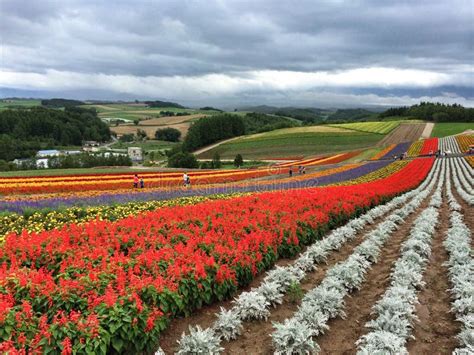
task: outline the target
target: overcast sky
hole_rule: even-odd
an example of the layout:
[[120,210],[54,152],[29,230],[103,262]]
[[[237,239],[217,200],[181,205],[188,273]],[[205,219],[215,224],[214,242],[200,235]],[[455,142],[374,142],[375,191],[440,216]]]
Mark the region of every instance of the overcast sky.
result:
[[83,99],[120,99],[151,98],[172,100],[190,105],[236,106],[250,104],[262,104],[328,107],[412,104],[424,99],[474,106],[474,6],[472,0],[388,1],[255,0],[241,1],[226,0],[148,1],[0,0],[0,34],[1,38],[0,95],[49,96],[73,97]]

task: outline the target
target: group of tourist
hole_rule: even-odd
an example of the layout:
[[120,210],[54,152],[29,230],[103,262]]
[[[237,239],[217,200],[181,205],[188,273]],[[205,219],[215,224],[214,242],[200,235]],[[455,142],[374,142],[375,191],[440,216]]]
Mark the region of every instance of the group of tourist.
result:
[[[298,166],[298,172],[301,176],[301,174],[305,174],[306,172],[306,168],[303,166]],[[293,175],[293,166],[290,166],[289,171],[289,177],[292,177]]]

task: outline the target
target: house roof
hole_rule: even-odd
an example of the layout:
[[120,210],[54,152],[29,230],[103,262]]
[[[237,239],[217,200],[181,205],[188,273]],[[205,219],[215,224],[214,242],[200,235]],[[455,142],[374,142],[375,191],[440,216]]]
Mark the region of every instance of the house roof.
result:
[[57,150],[39,150],[38,153],[46,154],[59,153],[59,151]]

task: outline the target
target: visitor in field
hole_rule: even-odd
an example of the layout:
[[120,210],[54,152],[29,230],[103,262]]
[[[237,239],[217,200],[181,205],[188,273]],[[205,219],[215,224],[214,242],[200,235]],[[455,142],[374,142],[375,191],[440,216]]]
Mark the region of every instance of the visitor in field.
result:
[[301,174],[302,174],[302,166],[300,166],[302,165],[298,166],[298,173]]
[[186,172],[183,174],[183,178],[184,186],[187,187],[190,185],[190,179],[187,173]]
[[305,174],[306,173],[306,169],[305,166],[302,166],[301,172],[303,173],[301,174]]
[[142,178],[141,177],[139,183],[140,181],[140,188],[144,188],[145,187],[144,183],[144,179]]
[[293,173],[293,169],[292,165],[289,169],[289,177],[292,177]]
[[133,187],[136,188],[137,188],[139,183],[139,179],[137,174],[135,174],[133,178]]

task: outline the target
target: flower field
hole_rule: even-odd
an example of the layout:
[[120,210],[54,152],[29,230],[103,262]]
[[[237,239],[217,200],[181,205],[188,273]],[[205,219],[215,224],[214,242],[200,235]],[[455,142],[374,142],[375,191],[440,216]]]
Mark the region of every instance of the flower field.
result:
[[474,135],[457,135],[459,136],[455,136],[456,141],[459,146],[461,152],[465,152],[470,148],[468,147],[474,145]]
[[[76,194],[86,191],[113,191],[129,189],[133,186],[133,173],[116,174],[110,173],[108,174],[98,174],[34,177],[6,177],[0,178],[0,196],[16,195],[23,194],[27,195],[42,194],[72,193]],[[287,173],[287,169],[291,166],[307,166],[305,167],[340,163],[357,155],[361,151],[354,151],[345,153],[278,164],[272,166],[253,169],[219,170],[209,171],[192,171],[188,173],[193,185],[205,185],[219,183],[227,183]],[[182,185],[182,172],[143,172],[138,175],[144,179],[147,188],[173,189]]]
[[[450,147],[454,153],[459,149],[457,139],[447,137],[416,142],[416,154],[425,157],[396,161],[386,159],[329,167],[287,177],[288,166],[312,166],[346,160],[359,152],[307,159],[278,165],[279,173],[258,178],[246,170],[199,172],[193,178],[203,183],[190,189],[151,187],[145,191],[121,189],[114,184],[128,181],[130,174],[111,174],[102,176],[104,185],[110,184],[111,189],[36,193],[32,195],[8,194],[0,203],[5,212],[0,217],[0,352],[5,353],[204,353],[279,353],[338,352],[336,345],[361,353],[423,353],[424,335],[415,321],[419,303],[429,299],[438,311],[429,313],[435,322],[447,322],[448,341],[428,345],[470,352],[473,348],[472,339],[471,271],[470,231],[474,226],[469,212],[474,203],[473,170],[468,159],[426,157],[430,151]],[[43,186],[94,181],[97,176],[44,177]],[[155,173],[146,179],[181,179],[181,173]],[[447,258],[443,262],[434,264],[431,255]],[[384,150],[386,155],[407,144]],[[429,319],[419,316],[424,330]],[[436,296],[429,293],[434,284],[438,285]],[[220,181],[234,174],[230,184]],[[249,174],[251,180],[241,178],[238,173]],[[303,296],[296,300],[298,287]],[[212,174],[216,180],[204,182]]]

